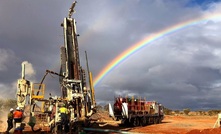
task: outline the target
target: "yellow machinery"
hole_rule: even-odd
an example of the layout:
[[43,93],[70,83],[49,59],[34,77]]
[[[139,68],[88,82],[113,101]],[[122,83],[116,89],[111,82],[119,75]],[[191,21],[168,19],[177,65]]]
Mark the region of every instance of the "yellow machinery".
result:
[[[33,83],[25,79],[25,64],[22,65],[22,78],[18,80],[17,97],[17,105],[21,108],[25,108],[27,101],[30,105],[30,123],[33,128],[36,123],[33,117],[37,114],[35,109],[39,103],[42,103],[41,113],[37,113],[40,114],[47,118],[45,121],[50,128],[53,133],[58,133],[59,131],[63,131],[71,133],[75,131],[79,131],[82,125],[89,121],[89,117],[93,114],[95,106],[96,105],[94,91],[92,78],[92,74],[89,70],[88,64],[87,62],[87,66],[89,81],[89,87],[87,86],[86,81],[86,75],[85,70],[81,67],[80,63],[79,52],[76,27],[76,23],[75,19],[71,17],[74,12],[74,8],[76,4],[76,0],[72,5],[69,11],[68,17],[64,18],[64,20],[62,24],[64,36],[64,46],[61,47],[61,68],[59,74],[52,71],[46,70],[46,73],[42,80],[40,84]],[[58,97],[51,97],[51,96],[47,99],[44,98],[45,86],[43,82],[45,78],[48,73],[54,74],[59,76],[60,87],[62,96]],[[62,119],[60,115],[59,108],[64,105],[68,110],[67,124],[63,124]],[[26,98],[29,97],[29,99]]]

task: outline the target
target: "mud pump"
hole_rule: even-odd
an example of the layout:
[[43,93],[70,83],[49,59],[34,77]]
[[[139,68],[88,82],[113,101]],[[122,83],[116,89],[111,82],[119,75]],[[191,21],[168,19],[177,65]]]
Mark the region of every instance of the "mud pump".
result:
[[[77,38],[78,36],[76,28],[76,23],[75,19],[71,17],[74,12],[74,8],[76,4],[76,0],[72,5],[69,11],[68,17],[64,18],[64,19],[61,25],[63,27],[64,41],[64,46],[61,47],[61,64],[60,73],[52,72],[54,71],[47,70],[41,82],[39,83],[33,83],[25,79],[25,66],[26,65],[22,64],[22,78],[18,80],[17,93],[17,104],[19,108],[25,109],[28,105],[26,103],[30,104],[30,115],[29,124],[34,132],[34,128],[39,122],[45,126],[49,127],[52,133],[58,133],[63,132],[68,133],[79,132],[82,126],[88,125],[90,121],[89,117],[95,112],[95,100],[92,76],[88,66],[87,55],[86,56],[89,86],[87,86],[86,72],[80,64],[78,42]],[[47,74],[58,75],[61,91],[61,97],[53,96],[55,97],[50,96],[47,100],[44,96],[45,92],[45,85],[43,82]],[[65,107],[67,110],[67,117],[66,121],[67,123],[63,124],[62,121],[60,109],[61,107]],[[38,106],[40,102],[43,106],[39,110],[35,110],[40,107]],[[37,117],[41,117],[41,119],[37,119]]]

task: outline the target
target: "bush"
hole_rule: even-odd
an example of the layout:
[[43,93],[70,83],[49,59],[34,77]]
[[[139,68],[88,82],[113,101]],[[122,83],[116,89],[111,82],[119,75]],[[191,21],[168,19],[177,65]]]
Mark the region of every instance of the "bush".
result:
[[203,115],[202,114],[203,111],[200,110],[198,111],[199,115]]
[[181,112],[178,110],[173,111],[177,114],[179,114]]
[[164,114],[167,115],[171,115],[172,114],[172,110],[167,108],[164,108]]
[[213,116],[218,114],[219,112],[220,114],[220,110],[209,110],[208,113],[209,116]]
[[189,114],[190,110],[191,109],[187,108],[183,110],[184,114],[187,115]]

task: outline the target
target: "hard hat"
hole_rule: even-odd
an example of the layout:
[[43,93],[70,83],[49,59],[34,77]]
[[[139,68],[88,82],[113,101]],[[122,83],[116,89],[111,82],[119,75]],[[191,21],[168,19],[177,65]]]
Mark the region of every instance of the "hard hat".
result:
[[19,106],[18,108],[17,106],[16,110],[20,110]]
[[10,111],[14,111],[14,109],[12,108],[10,108]]

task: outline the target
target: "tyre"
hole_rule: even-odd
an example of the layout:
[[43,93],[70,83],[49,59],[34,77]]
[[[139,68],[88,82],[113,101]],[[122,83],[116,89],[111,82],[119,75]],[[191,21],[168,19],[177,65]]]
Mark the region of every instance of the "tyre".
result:
[[134,117],[136,118],[133,118],[133,126],[135,126],[135,127],[140,125],[140,122],[138,117]]
[[122,119],[121,121],[121,125],[124,126],[129,126],[129,120],[127,119]]
[[153,121],[154,119],[154,124],[158,124],[158,119],[159,118],[155,117],[154,117]]
[[146,126],[147,124],[147,119],[144,115],[144,117],[142,117],[141,122],[141,126]]

